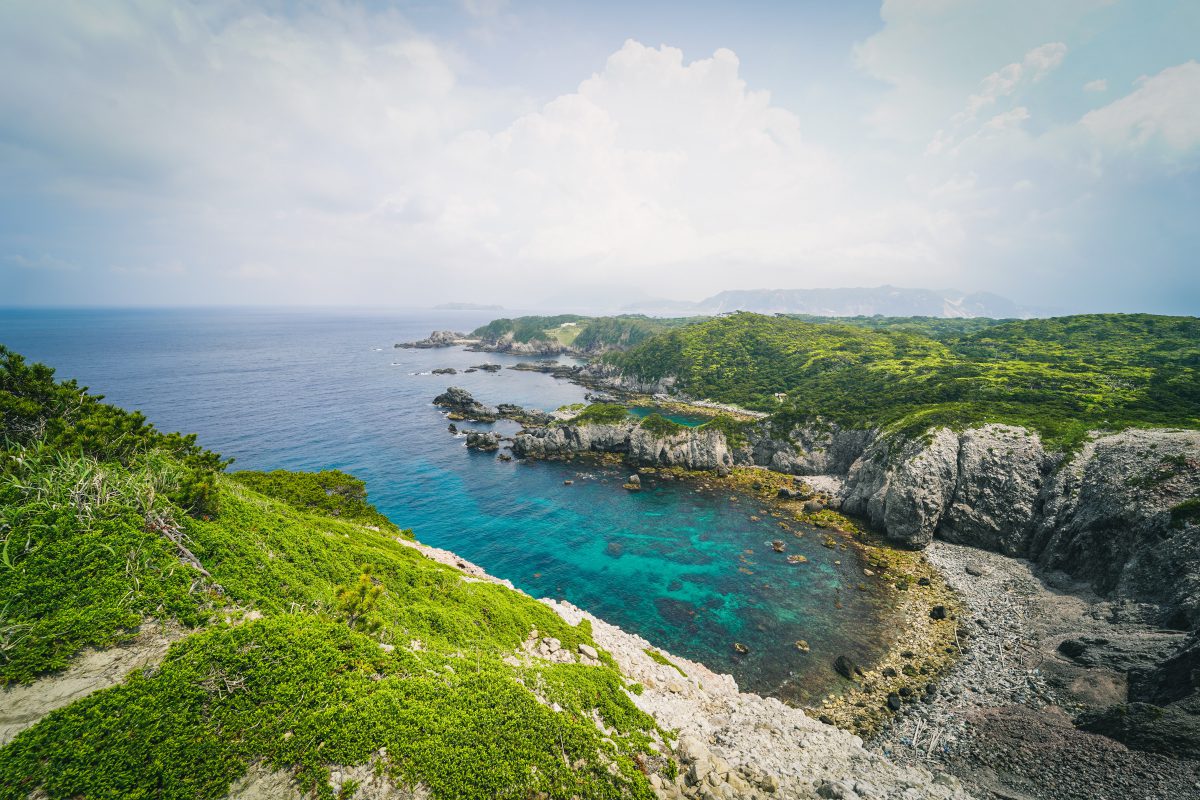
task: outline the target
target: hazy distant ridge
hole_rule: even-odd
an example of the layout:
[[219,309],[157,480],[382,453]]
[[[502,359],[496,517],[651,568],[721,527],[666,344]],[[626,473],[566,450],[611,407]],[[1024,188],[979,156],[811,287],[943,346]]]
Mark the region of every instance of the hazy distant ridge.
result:
[[1025,318],[1035,315],[1028,309],[1024,309],[1005,297],[987,292],[968,293],[955,290],[932,290],[882,286],[870,288],[776,289],[726,290],[698,302],[650,301],[627,306],[625,310],[651,314],[660,313],[717,314],[740,310],[768,314],[783,313],[806,314],[821,316],[899,316]]

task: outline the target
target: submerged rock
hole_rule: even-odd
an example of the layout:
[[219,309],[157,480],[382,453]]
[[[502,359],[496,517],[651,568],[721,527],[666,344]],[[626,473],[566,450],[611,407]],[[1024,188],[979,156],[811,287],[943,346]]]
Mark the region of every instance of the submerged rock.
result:
[[833,667],[836,672],[843,677],[849,680],[855,680],[857,674],[861,674],[861,669],[850,659],[844,655],[838,655],[833,662]]

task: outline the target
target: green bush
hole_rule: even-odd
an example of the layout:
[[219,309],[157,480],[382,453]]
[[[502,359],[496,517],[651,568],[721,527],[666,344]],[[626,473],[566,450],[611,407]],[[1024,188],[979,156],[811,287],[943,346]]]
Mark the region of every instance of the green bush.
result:
[[620,404],[595,403],[588,406],[580,413],[569,420],[570,424],[580,425],[597,424],[618,424],[627,420],[629,415],[627,409]]
[[669,436],[682,432],[687,427],[668,419],[657,413],[651,413],[642,419],[640,423],[640,427],[658,436]]
[[396,532],[398,528],[368,502],[365,484],[360,480],[337,469],[313,473],[302,473],[278,470],[270,472],[238,471],[231,474],[232,479],[258,492],[278,499],[294,507],[333,517],[375,526],[383,530]]

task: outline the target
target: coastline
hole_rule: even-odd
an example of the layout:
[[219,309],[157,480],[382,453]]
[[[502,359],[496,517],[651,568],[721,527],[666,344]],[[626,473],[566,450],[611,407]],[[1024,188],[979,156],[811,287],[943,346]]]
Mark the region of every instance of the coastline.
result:
[[[714,672],[701,664],[660,650],[643,638],[610,624],[567,602],[544,598],[540,600],[572,626],[588,620],[595,642],[613,658],[623,673],[642,688],[630,696],[638,707],[655,718],[665,728],[676,732],[675,752],[680,761],[678,773],[672,782],[655,776],[650,780],[657,796],[674,800],[686,797],[715,798],[777,798],[816,797],[968,800],[971,796],[953,775],[919,765],[901,764],[864,746],[862,738],[816,719],[803,709],[791,707],[776,699],[740,691],[733,677]],[[480,580],[511,585],[449,551],[406,540],[402,543],[462,573],[464,580]]]
[[1062,640],[1081,636],[1113,643],[1115,652],[1129,654],[1164,646],[1185,635],[1141,623],[1120,604],[1099,597],[1062,575],[1040,574],[1025,560],[936,540],[926,551],[931,565],[941,571],[963,602],[962,627],[972,635],[964,637],[963,657],[941,677],[937,699],[931,704],[916,704],[893,719],[867,746],[899,763],[949,771],[977,795],[1026,800],[1169,800],[1200,797],[1200,762],[1133,750],[1112,739],[1075,728],[1071,719],[1082,709],[1124,701],[1125,672],[1103,666],[1080,666],[1056,650]]
[[[827,498],[836,491],[837,479],[832,476],[790,476],[760,467],[734,467],[728,475],[691,471],[676,467],[640,468],[637,473],[687,481],[705,489],[739,493],[753,499],[755,504],[779,511],[784,518],[825,532],[825,547],[851,551],[862,566],[866,577],[878,577],[887,581],[886,600],[893,604],[884,619],[889,639],[881,654],[870,663],[852,665],[841,686],[831,688],[817,705],[799,706],[811,717],[866,739],[879,732],[899,708],[920,701],[930,702],[937,693],[937,680],[953,666],[961,651],[956,640],[962,606],[958,597],[920,551],[898,549],[866,531],[859,523],[835,510],[805,511],[806,500],[781,498],[780,490],[792,490],[802,484],[801,494]],[[613,466],[624,465],[618,455],[578,454],[565,462],[590,462]],[[941,607],[945,615],[934,620],[931,610]]]
[[[759,503],[778,509],[794,520],[828,532],[825,545],[854,550],[868,578],[877,575],[888,580],[888,599],[895,603],[887,617],[893,633],[883,653],[871,664],[854,665],[841,691],[828,692],[819,705],[805,709],[811,716],[865,738],[877,733],[896,711],[888,702],[903,706],[930,697],[929,687],[953,666],[959,652],[956,635],[961,605],[954,591],[920,551],[898,549],[872,535],[853,519],[833,509],[805,511],[805,500],[781,498],[778,491],[796,487],[798,481],[818,496],[831,494],[838,481],[832,476],[791,476],[761,468],[735,467],[727,477],[672,468],[642,471],[673,474],[679,478],[750,494]],[[939,607],[945,611],[941,619],[934,619],[930,612]]]
[[[1027,800],[1075,798],[1200,798],[1200,762],[1133,750],[1115,740],[1075,728],[1075,715],[1124,705],[1131,668],[1159,665],[1185,638],[1179,630],[1163,631],[1146,622],[1162,620],[1152,606],[1095,597],[1086,580],[1061,574],[1042,575],[1016,556],[933,541],[926,554],[916,553],[907,568],[929,580],[928,595],[945,607],[941,627],[930,626],[929,607],[916,593],[900,599],[897,611],[900,629],[891,648],[873,667],[861,671],[857,685],[809,713],[870,738],[874,749],[904,763],[951,771],[982,795]],[[1113,433],[1084,449],[1106,471],[1100,480],[1149,480],[1121,458],[1140,445],[1152,452],[1162,445],[1154,438],[1179,433],[1175,430]],[[1098,669],[1055,654],[1058,643],[1076,634],[1107,645],[1109,638],[1151,640],[1155,652],[1137,650],[1137,659],[1114,662]],[[572,383],[612,392],[621,402],[642,402],[685,413],[713,414],[706,406],[574,377]],[[791,485],[792,476],[758,467],[715,478],[712,472],[677,472],[714,486],[753,473],[761,484]],[[1002,491],[996,498],[1014,501],[984,508],[983,519],[993,514],[1003,536],[1007,510],[1019,517],[1022,507]],[[995,432],[984,425],[983,443],[955,441],[960,451],[998,443],[1010,430],[1001,425],[997,443],[986,439]],[[937,517],[916,536],[911,537],[913,546],[925,546],[936,527]],[[907,559],[906,538],[878,549]],[[838,476],[803,476],[795,481],[840,483]],[[902,676],[905,665],[915,670],[907,684],[883,680]],[[1087,479],[1073,461],[1067,482]],[[872,547],[869,537],[847,537],[858,548]],[[943,479],[942,475],[911,474],[917,492],[924,477]],[[1102,444],[1122,454],[1116,458],[1097,455]],[[861,534],[847,517],[846,524],[826,523]],[[784,503],[758,495],[759,502]],[[1003,579],[1000,584],[988,585],[992,576]],[[1068,568],[1060,557],[1053,568]]]

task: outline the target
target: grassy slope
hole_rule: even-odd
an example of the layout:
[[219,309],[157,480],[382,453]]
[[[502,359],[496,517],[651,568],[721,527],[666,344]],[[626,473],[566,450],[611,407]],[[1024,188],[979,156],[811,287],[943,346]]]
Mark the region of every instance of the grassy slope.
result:
[[[940,424],[956,426],[991,420],[1025,425],[1041,432],[1051,443],[1068,446],[1092,429],[1148,425],[1200,427],[1200,319],[1143,315],[1090,315],[1054,319],[998,322],[977,328],[899,323],[872,327],[741,313],[662,333],[625,352],[608,356],[621,368],[645,380],[675,375],[684,393],[774,412],[783,423],[819,416],[856,426],[891,425],[916,431]],[[775,399],[774,393],[787,393],[784,403]]]
[[[7,412],[0,490],[4,540],[0,570],[0,682],[24,682],[63,666],[86,645],[107,645],[127,636],[143,617],[168,618],[198,631],[173,647],[161,667],[136,673],[122,684],[52,713],[0,751],[0,798],[22,798],[39,786],[51,797],[218,797],[256,760],[294,771],[300,781],[329,797],[329,767],[376,762],[399,782],[426,784],[439,797],[527,796],[538,791],[585,797],[650,796],[638,760],[650,759],[654,721],[635,709],[616,667],[548,664],[515,667],[504,661],[534,629],[571,649],[592,642],[588,626],[570,627],[544,605],[498,585],[464,581],[458,572],[430,561],[396,539],[404,534],[373,511],[350,476],[243,473],[207,476],[214,495],[206,512],[189,514],[174,500],[176,483],[196,478],[150,434],[120,458],[90,455],[73,446],[51,446]],[[380,592],[364,623],[349,616],[345,592],[362,582]],[[35,395],[13,378],[12,361],[0,373],[0,406]],[[606,741],[591,718],[598,714],[613,731]],[[225,621],[252,610],[264,616],[238,624]],[[191,555],[196,558],[208,575],[184,563]]]

